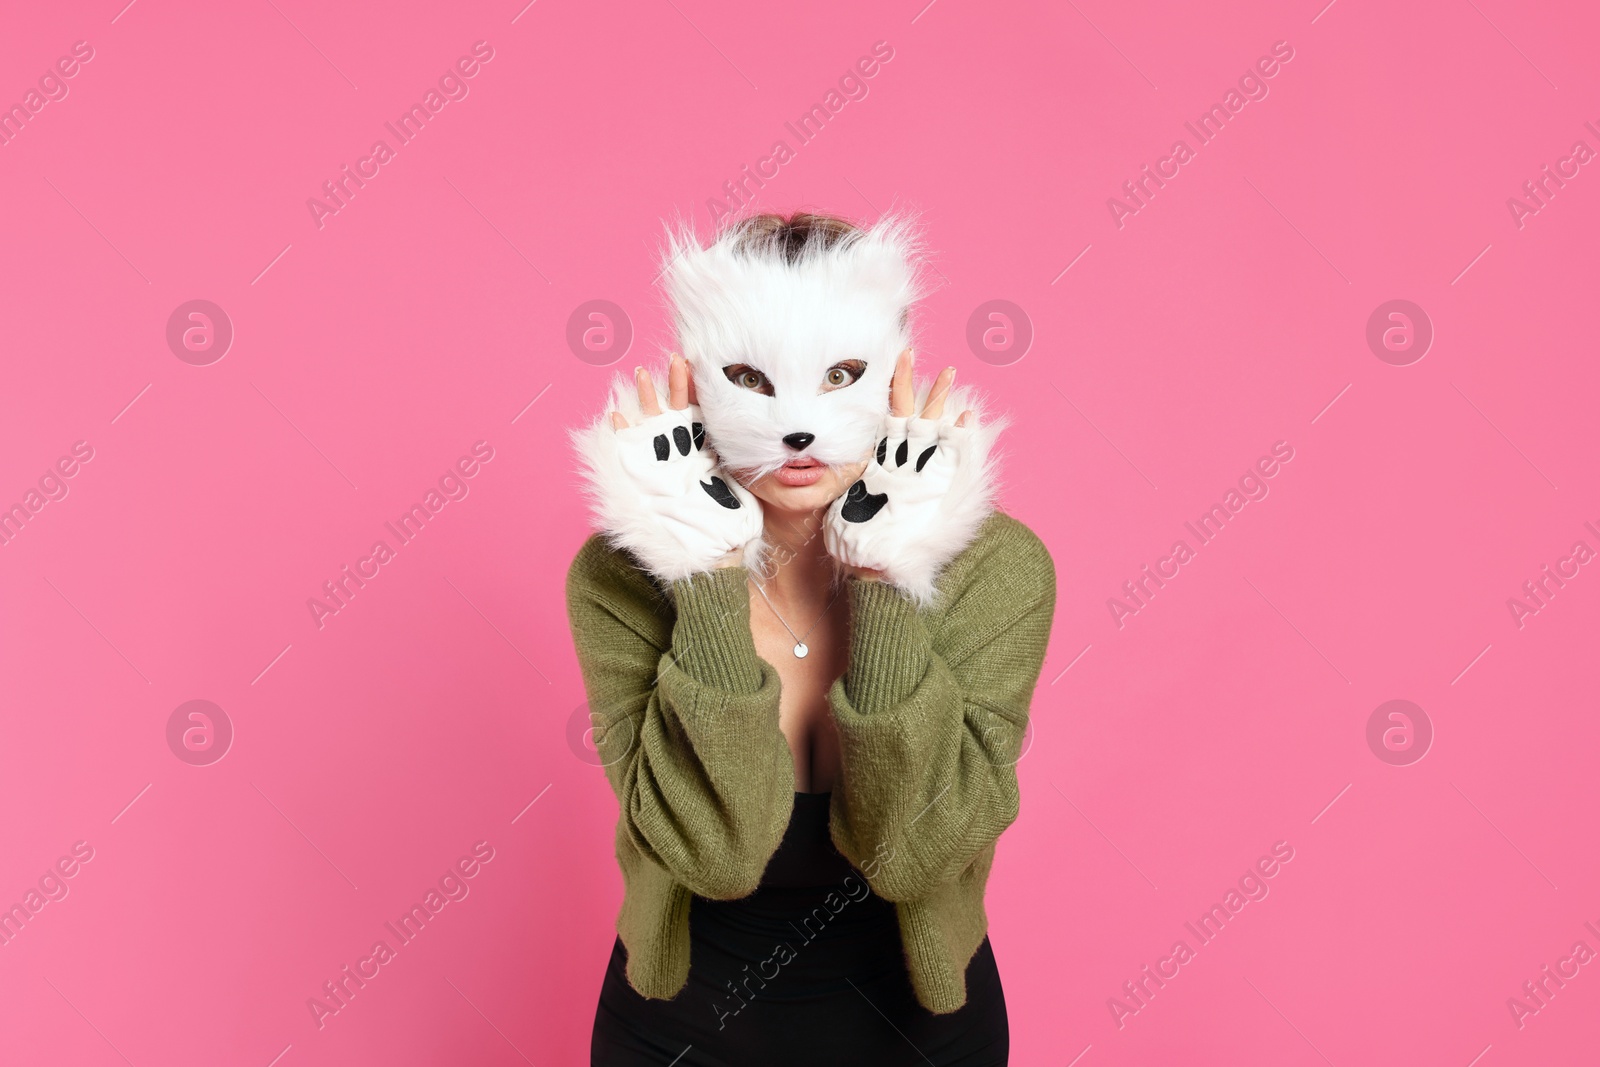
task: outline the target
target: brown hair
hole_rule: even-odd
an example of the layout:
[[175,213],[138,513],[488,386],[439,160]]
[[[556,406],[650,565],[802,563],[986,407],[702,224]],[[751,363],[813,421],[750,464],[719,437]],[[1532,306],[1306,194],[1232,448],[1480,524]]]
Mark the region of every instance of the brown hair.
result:
[[743,252],[780,251],[787,263],[792,264],[798,261],[806,250],[826,251],[862,232],[857,225],[840,217],[801,211],[787,216],[776,213],[766,213],[749,216],[732,225],[727,232],[736,250]]

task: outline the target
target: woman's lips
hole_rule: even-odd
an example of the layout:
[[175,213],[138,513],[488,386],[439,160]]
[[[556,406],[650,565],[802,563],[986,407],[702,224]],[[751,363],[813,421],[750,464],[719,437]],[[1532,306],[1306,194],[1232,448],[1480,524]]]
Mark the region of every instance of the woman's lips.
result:
[[776,470],[773,476],[782,485],[793,487],[800,487],[812,485],[821,478],[827,466],[812,459],[793,460]]

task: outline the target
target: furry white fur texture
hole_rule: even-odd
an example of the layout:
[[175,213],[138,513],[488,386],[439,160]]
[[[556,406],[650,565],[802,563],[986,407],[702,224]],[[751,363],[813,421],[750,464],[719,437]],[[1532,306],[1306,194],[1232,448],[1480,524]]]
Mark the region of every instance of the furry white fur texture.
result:
[[[587,491],[597,524],[613,544],[632,553],[649,572],[668,583],[711,568],[723,557],[758,540],[763,529],[759,502],[742,486],[717,467],[717,457],[705,440],[702,413],[695,405],[646,417],[640,410],[634,385],[619,378],[614,387],[610,410],[620,411],[628,421],[627,429],[613,429],[607,414],[572,436],[583,465]],[[666,396],[665,383],[657,382],[658,396]]]
[[[970,390],[954,389],[947,400],[944,415],[937,419],[886,417],[879,444],[860,480],[830,507],[824,533],[829,552],[842,563],[883,572],[886,579],[924,606],[935,600],[937,579],[944,566],[970,542],[992,510],[996,476],[993,445],[1004,425],[1004,419],[984,420],[977,399]],[[974,414],[965,427],[955,425],[960,412],[971,409]],[[923,408],[928,388],[920,390],[914,410]]]
[[[806,454],[826,464],[857,463],[875,443],[897,355],[912,343],[905,312],[922,293],[915,269],[917,242],[908,222],[892,218],[824,250],[815,241],[790,264],[779,246],[738,249],[726,233],[704,248],[685,230],[669,236],[663,280],[682,352],[692,365],[699,397],[724,463],[749,478],[766,474],[795,457],[781,438],[797,431],[816,435]],[[867,364],[863,377],[848,387],[823,393],[824,374],[834,363],[857,358]],[[765,396],[729,382],[722,368],[743,362],[766,374],[774,395]]]
[[[880,570],[921,604],[932,600],[939,570],[970,541],[992,508],[996,475],[991,449],[1003,423],[984,419],[977,397],[965,388],[954,390],[942,420],[889,420],[888,389],[899,353],[912,345],[908,310],[923,294],[918,267],[921,251],[910,219],[892,216],[825,247],[815,237],[795,255],[776,243],[741,241],[733,227],[704,244],[687,228],[668,233],[662,276],[681,352],[690,363],[708,440],[702,455],[748,484],[796,457],[784,436],[800,433],[814,436],[803,454],[828,465],[852,465],[870,457],[884,436],[897,433],[892,449],[909,434],[939,447],[922,472],[913,469],[920,450],[905,469],[871,461],[863,478],[867,493],[888,495],[891,502],[866,521],[844,522],[825,536],[831,550],[851,564]],[[662,509],[644,506],[641,484],[621,459],[640,417],[633,382],[619,376],[610,406],[627,416],[631,430],[614,432],[605,416],[574,435],[598,526],[613,542],[633,552],[655,574],[669,580],[709,566],[710,544],[749,532],[731,525],[701,543],[663,526]],[[731,382],[723,368],[742,363],[765,375],[771,396]],[[825,375],[841,361],[860,361],[866,367],[851,385],[827,389]],[[682,488],[698,514],[705,492],[685,481]],[[759,523],[744,545],[756,564],[760,555]],[[978,417],[970,427],[954,428],[955,416],[971,407]],[[830,525],[846,504],[844,497],[830,510]],[[921,410],[928,388],[919,388],[916,410]]]

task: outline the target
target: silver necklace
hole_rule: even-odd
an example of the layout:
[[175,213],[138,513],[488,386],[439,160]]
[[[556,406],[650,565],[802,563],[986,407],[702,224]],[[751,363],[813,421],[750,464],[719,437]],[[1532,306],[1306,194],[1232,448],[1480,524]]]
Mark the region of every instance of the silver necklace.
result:
[[793,653],[796,658],[803,659],[809,654],[809,648],[805,641],[827,615],[838,598],[840,590],[836,589],[834,595],[823,612],[804,635],[796,634],[772,603],[761,584],[751,577],[750,581],[756,588],[775,616],[795,640]]

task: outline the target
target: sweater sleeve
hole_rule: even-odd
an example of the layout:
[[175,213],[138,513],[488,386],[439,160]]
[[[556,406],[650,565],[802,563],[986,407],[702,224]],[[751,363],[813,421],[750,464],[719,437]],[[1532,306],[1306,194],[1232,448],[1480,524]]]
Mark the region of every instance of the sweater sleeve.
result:
[[794,780],[792,756],[778,725],[779,681],[775,670],[757,656],[750,629],[746,569],[728,568],[697,574],[667,587],[671,609],[661,603],[660,592],[618,552],[594,540],[578,556],[567,579],[568,610],[600,758],[619,801],[621,827],[635,846],[698,896],[729,900],[752,893],[782,836],[790,815]]
[[834,838],[842,853],[866,875],[875,892],[892,901],[916,900],[955,877],[1015,820],[1020,805],[1015,765],[1049,636],[1055,600],[1054,568],[1046,549],[1029,530],[1007,518],[1005,530],[974,559],[957,558],[940,584],[949,600],[942,622],[921,614],[906,596],[886,583],[848,582],[851,611],[850,667],[829,693],[842,747],[842,802],[835,805]]

